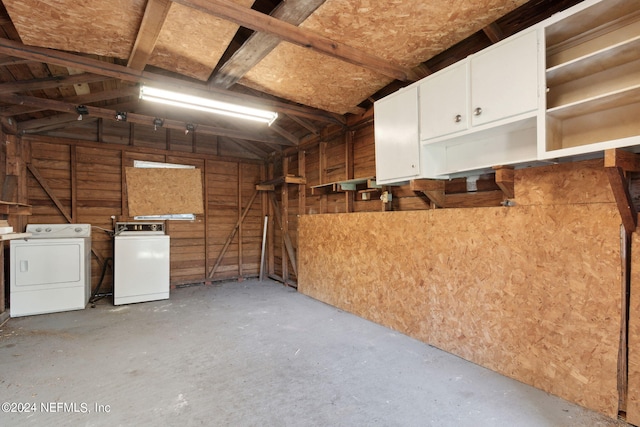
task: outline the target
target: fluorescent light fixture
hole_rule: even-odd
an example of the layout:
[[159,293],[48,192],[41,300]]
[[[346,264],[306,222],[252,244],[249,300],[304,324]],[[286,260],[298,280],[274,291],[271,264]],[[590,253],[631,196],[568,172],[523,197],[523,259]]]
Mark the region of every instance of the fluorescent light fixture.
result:
[[273,112],[219,101],[165,90],[161,89],[142,86],[140,90],[140,99],[147,100],[173,106],[186,108],[223,115],[266,123],[270,125],[276,120],[278,116],[277,112]]

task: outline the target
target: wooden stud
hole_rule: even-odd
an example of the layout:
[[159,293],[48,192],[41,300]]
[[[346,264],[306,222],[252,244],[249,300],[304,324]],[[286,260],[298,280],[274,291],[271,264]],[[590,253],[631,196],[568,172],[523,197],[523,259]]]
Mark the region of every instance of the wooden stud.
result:
[[69,145],[70,155],[71,183],[71,212],[72,222],[77,222],[78,218],[78,206],[77,195],[78,191],[77,168],[77,154],[75,145]]
[[[298,191],[298,214],[303,216],[306,212],[306,178],[305,179],[305,184],[299,184]],[[298,174],[303,177],[306,177],[306,153],[305,150],[298,150]]]
[[243,278],[243,249],[242,238],[243,234],[242,217],[242,169],[241,164],[237,163],[237,190],[238,210],[237,209],[238,218],[238,276]]
[[[344,134],[345,144],[345,163],[346,179],[350,180],[354,178],[354,156],[353,147],[354,143],[353,141],[354,131],[349,131]],[[353,191],[347,191],[345,194],[345,212],[349,213],[353,211],[355,195]]]
[[[281,188],[282,218],[280,222],[281,228],[282,229],[283,243],[285,234],[288,234],[288,186],[284,184]],[[281,255],[282,263],[282,273],[285,283],[286,283],[290,280],[286,249],[286,244],[281,248],[282,256]],[[282,170],[285,177],[288,175],[288,157],[284,156],[282,160]],[[275,192],[270,194],[274,194],[275,199]]]

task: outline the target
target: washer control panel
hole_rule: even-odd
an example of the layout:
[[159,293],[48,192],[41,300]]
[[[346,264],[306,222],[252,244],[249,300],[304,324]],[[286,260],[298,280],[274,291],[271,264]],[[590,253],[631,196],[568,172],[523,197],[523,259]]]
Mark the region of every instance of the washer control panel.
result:
[[140,233],[149,234],[165,234],[165,224],[162,222],[117,222],[115,229],[115,235]]

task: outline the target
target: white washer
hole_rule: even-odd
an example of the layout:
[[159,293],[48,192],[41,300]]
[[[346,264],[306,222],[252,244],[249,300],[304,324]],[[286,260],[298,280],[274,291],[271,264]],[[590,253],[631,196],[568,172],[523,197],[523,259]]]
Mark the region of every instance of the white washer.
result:
[[113,291],[114,305],[118,305],[158,300],[168,299],[170,291],[170,236],[164,234],[163,224],[148,223],[142,224],[121,223],[116,226],[116,235],[114,239],[114,286]]
[[15,317],[82,309],[86,308],[91,292],[91,224],[29,224],[25,230],[33,235],[25,239],[10,240],[10,316]]

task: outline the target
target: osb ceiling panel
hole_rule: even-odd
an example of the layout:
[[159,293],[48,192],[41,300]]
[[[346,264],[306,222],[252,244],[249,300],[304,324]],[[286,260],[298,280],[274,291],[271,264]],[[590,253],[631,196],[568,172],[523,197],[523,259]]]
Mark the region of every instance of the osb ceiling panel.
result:
[[[170,9],[157,41],[155,48],[149,63],[162,68],[202,80],[207,80],[238,29],[237,25],[187,7],[173,3]],[[234,0],[234,2],[248,8],[252,6],[254,0]]]
[[[526,2],[528,0],[485,0],[470,2],[466,0],[395,0],[384,2],[373,0],[328,0],[302,24],[303,28],[406,67],[416,66],[472,34]],[[342,114],[348,112],[363,100],[384,86],[390,79],[341,61],[321,56],[309,50],[282,43],[242,78],[242,84],[294,101]]]
[[[116,0],[112,1],[88,0],[73,2],[66,0],[3,0],[5,6],[22,40],[26,44],[70,51],[116,57],[123,59],[129,58],[144,14],[146,0]],[[178,4],[172,4],[159,35],[149,63],[164,69],[206,81],[238,29],[238,25]],[[250,8],[254,0],[233,0],[238,4]]]
[[138,29],[144,13],[146,0],[85,0],[72,2],[61,0],[4,0],[3,3],[24,44],[77,52],[87,53],[120,58],[128,58],[135,41]]

